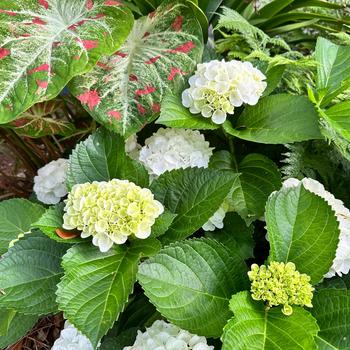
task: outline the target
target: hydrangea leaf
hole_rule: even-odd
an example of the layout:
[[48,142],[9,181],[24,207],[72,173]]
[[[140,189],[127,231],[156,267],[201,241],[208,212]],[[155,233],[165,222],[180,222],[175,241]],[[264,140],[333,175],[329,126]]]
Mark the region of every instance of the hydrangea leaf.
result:
[[80,236],[67,239],[62,238],[58,235],[56,231],[57,229],[66,231],[62,229],[63,222],[63,218],[64,210],[63,212],[64,203],[59,203],[59,204],[49,207],[39,219],[39,220],[32,224],[32,228],[37,228],[46,235],[52,239],[58,242],[63,243],[67,243],[69,244],[81,242],[83,240]]
[[316,84],[318,90],[326,89],[330,93],[334,92],[341,85],[342,81],[350,77],[350,67],[348,63],[350,59],[350,47],[346,46],[339,46],[324,38],[318,38],[315,53],[315,58],[318,63],[317,68],[317,79]]
[[222,338],[223,344],[222,350],[244,350],[248,349],[271,350],[292,350],[301,349],[316,350],[317,348],[314,338],[317,334],[318,328],[316,321],[309,312],[302,308],[298,307],[293,307],[293,314],[290,316],[285,316],[281,311],[281,307],[274,307],[268,310],[263,302],[259,302],[253,301],[248,291],[244,291],[233,296],[230,302],[230,308],[235,315],[227,324],[224,329],[224,333]]
[[311,311],[314,317],[315,317],[320,328],[317,339],[320,350],[349,349],[350,347],[350,317],[349,319],[350,311],[350,290],[344,289],[340,290],[334,289],[323,289],[316,292],[313,299],[313,307]]
[[163,243],[186,238],[199,229],[215,212],[220,206],[227,195],[237,175],[228,172],[210,169],[198,168],[187,168],[185,169],[179,169],[164,173],[152,182],[151,189],[157,199],[169,210],[177,215],[174,219],[166,234],[161,237]]
[[[69,122],[65,115],[64,116],[60,113],[60,109],[63,105],[61,100],[55,100],[51,101],[36,104],[19,116],[19,118],[3,126],[12,129],[19,135],[33,138],[37,138],[49,135],[55,135],[68,136],[74,133],[76,129],[73,123]],[[55,117],[52,115],[55,114]]]
[[129,9],[118,2],[102,0],[39,0],[25,1],[21,0],[3,4],[0,14],[0,70],[2,78],[0,84],[0,123],[6,123],[12,120],[35,103],[51,99],[57,95],[74,76],[87,72],[94,66],[101,55],[113,53],[124,41],[131,29],[133,22],[133,17]]
[[8,308],[12,308],[22,313],[26,314],[43,315],[57,311],[57,305],[55,301],[55,295],[56,285],[59,281],[63,271],[60,265],[62,257],[66,250],[66,246],[58,243],[46,237],[41,234],[32,232],[32,233],[19,240],[0,260],[0,285],[2,292],[0,298],[0,307]]
[[224,229],[218,229],[213,232],[207,233],[206,236],[216,240],[221,243],[231,251],[239,254],[243,260],[253,257],[253,250],[254,246],[253,233],[254,229],[252,225],[251,226],[247,226],[243,219],[236,213],[228,212],[224,220]]
[[193,333],[210,337],[219,337],[226,322],[232,315],[228,308],[229,300],[232,294],[248,288],[247,268],[238,252],[231,251],[223,245],[215,240],[202,238],[175,243],[161,250],[157,255],[142,263],[139,268],[138,279],[150,300],[156,307],[158,311],[172,323]]
[[86,75],[75,78],[70,85],[71,90],[75,96],[82,101],[84,106],[95,119],[106,127],[123,135],[128,136],[140,130],[143,126],[156,118],[160,110],[160,104],[165,94],[169,92],[180,92],[185,82],[193,71],[202,54],[203,48],[201,27],[190,6],[184,1],[172,1],[164,4],[147,16],[137,20],[126,42],[113,56],[100,59],[96,68]]
[[129,158],[125,153],[125,143],[122,137],[106,129],[100,128],[83,142],[79,143],[73,151],[69,159],[69,164],[67,176],[67,183],[70,188],[76,184],[97,181],[108,181],[114,178],[123,179],[127,179],[142,187],[148,187],[149,177],[146,169],[140,163]]
[[327,120],[329,124],[335,131],[337,133],[342,137],[348,142],[350,142],[350,117],[349,119],[350,111],[350,101],[343,101],[345,102],[338,103],[333,106],[327,110],[323,116]]
[[171,94],[166,95],[161,104],[161,109],[160,116],[157,120],[157,124],[161,124],[168,127],[177,128],[204,129],[216,129],[220,126],[214,123],[210,118],[205,118],[199,114],[195,115],[190,112],[189,109],[183,106],[181,100],[178,96]]
[[6,252],[8,249],[10,242],[18,237],[18,235],[30,232],[30,228],[33,222],[39,219],[45,211],[44,207],[40,205],[24,199],[20,199],[9,199],[0,203],[0,255]]
[[[0,348],[5,349],[10,345],[14,343],[26,334],[34,325],[38,319],[38,317],[34,315],[26,315],[18,313],[17,311],[11,310],[2,309],[0,312],[0,330],[3,322],[8,323],[8,329],[4,334],[0,334]],[[10,314],[11,319],[8,319]]]
[[232,195],[232,201],[235,211],[244,219],[249,223],[263,216],[266,202],[270,194],[274,191],[279,189],[282,184],[281,175],[275,163],[268,158],[260,154],[249,154],[239,163],[238,168],[239,177],[234,183]]
[[[65,274],[58,286],[57,295],[57,300],[59,304],[59,308],[64,311],[65,317],[90,339],[95,347],[100,340],[114,324],[120,314],[123,310],[129,295],[132,291],[141,254],[140,245],[135,249],[124,246],[115,246],[105,253],[101,253],[99,249],[89,244],[82,243],[74,246],[68,250],[63,259],[63,266]],[[147,251],[151,250],[149,245]]]
[[313,193],[307,190],[301,184],[293,188],[284,188],[270,196],[267,203],[265,215],[270,246],[270,261],[286,262],[290,261],[296,264],[297,270],[310,276],[312,285],[318,283],[329,270],[332,265],[339,239],[339,224],[333,210],[324,199]]
[[282,144],[315,139],[322,139],[318,124],[318,115],[312,103],[304,96],[299,96],[284,94],[280,94],[263,97],[256,106],[247,106],[235,122],[234,128],[228,120],[223,125],[226,132],[232,135],[245,140],[261,143],[272,144]]

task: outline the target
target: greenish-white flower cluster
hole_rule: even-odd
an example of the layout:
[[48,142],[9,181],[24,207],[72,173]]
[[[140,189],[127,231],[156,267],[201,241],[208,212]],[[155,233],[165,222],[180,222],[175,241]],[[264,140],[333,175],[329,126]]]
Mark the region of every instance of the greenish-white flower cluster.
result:
[[119,244],[125,243],[129,236],[135,236],[142,239],[149,237],[151,233],[151,228],[157,218],[164,210],[163,205],[155,199],[152,193],[149,189],[142,188],[127,180],[114,179],[108,182],[95,182],[75,185],[69,194],[68,198],[65,202],[65,213],[63,217],[64,221],[63,228],[70,230],[77,229],[82,231],[81,237],[85,238],[93,235],[93,244],[99,247],[102,252],[108,251],[114,243]]
[[124,350],[214,350],[214,347],[207,345],[207,341],[205,337],[192,334],[185,330],[161,320],[156,320],[150,328],[147,328],[145,332],[138,331],[138,334],[134,344],[129,347],[124,347]]
[[244,62],[233,60],[228,62],[224,61],[213,60],[209,62],[198,64],[196,72],[189,80],[190,87],[182,92],[182,104],[191,110],[189,111],[194,114],[201,113],[204,118],[211,118],[214,123],[221,124],[226,120],[227,114],[234,114],[234,107],[238,107],[244,104],[255,105],[261,96],[267,85],[265,81],[266,77],[261,71],[256,68],[249,62]]
[[312,301],[314,289],[310,283],[310,277],[305,274],[301,274],[297,271],[294,263],[290,262],[286,263],[280,262],[272,262],[267,266],[263,265],[259,267],[258,265],[254,264],[251,266],[251,270],[248,274],[251,284],[251,292],[253,300],[261,300],[266,301],[269,307],[280,305],[283,305],[282,312],[286,315],[291,315],[293,311],[292,305],[312,307]]

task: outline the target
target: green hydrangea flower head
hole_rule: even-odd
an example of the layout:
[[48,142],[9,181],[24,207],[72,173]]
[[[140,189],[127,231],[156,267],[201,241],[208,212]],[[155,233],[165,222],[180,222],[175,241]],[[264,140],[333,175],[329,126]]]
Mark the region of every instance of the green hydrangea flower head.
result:
[[297,271],[294,263],[290,262],[286,263],[280,262],[272,262],[267,266],[263,265],[259,267],[258,265],[254,264],[251,267],[251,271],[247,272],[251,283],[251,292],[253,300],[262,300],[267,302],[268,307],[283,305],[282,312],[286,315],[291,315],[293,311],[292,306],[293,305],[312,307],[312,301],[314,289],[310,283],[310,277],[306,274],[301,274]]
[[126,180],[113,179],[107,182],[97,182],[74,185],[65,202],[63,221],[64,220],[63,228],[70,230],[77,229],[82,231],[81,237],[85,238],[93,235],[93,244],[99,247],[102,252],[108,251],[114,244],[123,244],[131,236],[143,239],[149,237],[151,233],[151,228],[154,223],[156,218],[161,215],[164,209],[162,204],[154,199],[152,192],[148,189],[140,187],[133,183]]

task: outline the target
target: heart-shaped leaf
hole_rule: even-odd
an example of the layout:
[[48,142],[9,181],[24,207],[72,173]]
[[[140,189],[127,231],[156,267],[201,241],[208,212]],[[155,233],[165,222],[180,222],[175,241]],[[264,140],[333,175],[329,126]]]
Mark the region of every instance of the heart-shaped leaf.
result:
[[160,104],[166,92],[179,92],[183,86],[186,78],[191,74],[201,57],[203,48],[201,27],[190,6],[186,5],[186,1],[174,1],[166,3],[150,14],[136,21],[133,29],[124,45],[112,57],[103,57],[98,63],[94,70],[83,76],[78,77],[73,80],[70,87],[72,92],[82,103],[95,119],[110,129],[127,136],[139,130],[147,123],[155,119],[160,110]]
[[133,22],[133,18],[130,10],[118,1],[92,0],[20,0],[2,3],[0,14],[0,70],[1,74],[0,89],[0,123],[5,123],[14,119],[21,113],[37,102],[54,98],[74,76],[87,72],[92,68],[102,54],[112,54],[124,41],[131,29]]

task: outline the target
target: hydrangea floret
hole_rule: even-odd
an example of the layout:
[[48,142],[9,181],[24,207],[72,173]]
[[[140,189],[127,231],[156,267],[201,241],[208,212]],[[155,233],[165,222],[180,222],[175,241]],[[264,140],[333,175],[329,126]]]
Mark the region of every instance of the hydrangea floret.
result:
[[249,62],[243,62],[235,60],[227,61],[212,60],[210,62],[198,64],[196,72],[189,80],[190,87],[182,92],[182,103],[185,107],[189,108],[191,113],[196,114],[200,113],[204,118],[211,118],[214,123],[221,124],[225,122],[228,114],[234,114],[234,108],[244,104],[255,105],[263,93],[267,85],[265,81],[266,77],[261,71],[256,68]]
[[66,200],[64,209],[65,213],[63,217],[64,221],[63,228],[68,230],[77,229],[82,231],[81,237],[85,238],[93,235],[92,243],[96,246],[103,252],[109,251],[113,244],[124,244],[129,237],[135,237],[144,239],[150,236],[151,232],[151,228],[154,223],[156,218],[161,215],[164,209],[162,204],[153,198],[155,197],[149,189],[142,188],[127,180],[114,179],[108,182],[97,182],[74,185]]
[[70,323],[66,320],[64,328],[61,332],[60,336],[55,342],[51,350],[95,350],[88,338],[80,332]]
[[197,130],[183,129],[161,128],[150,137],[145,140],[145,146],[142,147],[140,151],[139,159],[145,166],[148,170],[151,176],[155,177],[160,175],[166,171],[170,171],[175,169],[193,167],[207,167],[213,150],[202,134]]
[[286,315],[291,315],[293,311],[292,305],[312,307],[312,301],[314,289],[310,283],[310,277],[306,274],[301,274],[297,271],[294,263],[290,262],[286,263],[280,262],[271,262],[268,266],[262,265],[260,267],[256,264],[252,265],[248,275],[251,282],[251,295],[254,300],[262,300],[266,302],[268,307],[283,305],[282,312]]
[[296,187],[301,183],[309,191],[323,198],[331,207],[335,213],[338,221],[340,230],[339,241],[334,260],[330,270],[323,277],[330,278],[338,274],[340,277],[344,274],[348,274],[350,270],[350,210],[344,206],[343,202],[335,198],[334,195],[327,191],[321,183],[316,180],[309,178],[304,178],[300,180],[294,178],[290,178],[283,183],[284,188]]
[[66,177],[68,166],[68,160],[61,158],[50,162],[43,167],[38,170],[38,174],[34,178],[34,187],[33,189],[39,201],[45,204],[56,204],[67,194],[66,181]]
[[132,346],[124,347],[124,350],[214,350],[214,346],[209,346],[205,337],[192,334],[172,324],[170,324],[162,320],[156,320],[151,327],[147,328],[145,332],[138,331],[137,337],[134,344]]

